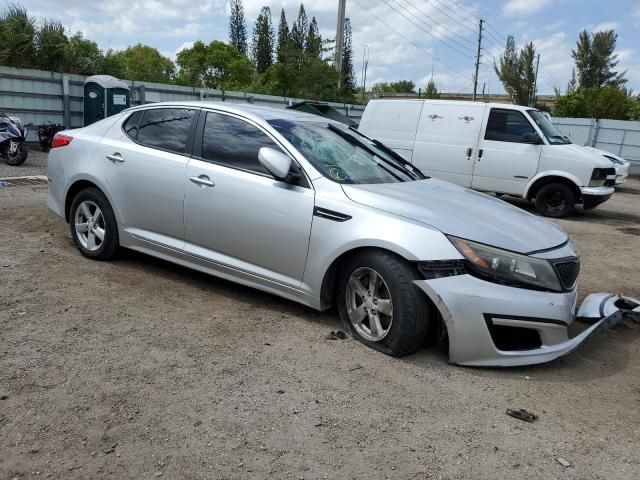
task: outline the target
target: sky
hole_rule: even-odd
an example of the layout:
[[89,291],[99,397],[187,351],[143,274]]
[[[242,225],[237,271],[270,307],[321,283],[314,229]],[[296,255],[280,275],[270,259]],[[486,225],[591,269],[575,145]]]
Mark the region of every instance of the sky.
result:
[[[423,89],[432,75],[439,90],[452,93],[471,93],[477,43],[479,18],[486,21],[479,78],[479,91],[484,86],[489,93],[504,93],[503,89],[491,66],[503,50],[507,35],[513,35],[518,46],[533,40],[540,57],[538,94],[552,94],[555,86],[565,90],[573,65],[571,51],[581,30],[594,31],[614,28],[618,35],[619,70],[627,70],[628,86],[636,92],[640,90],[640,0],[412,0],[346,0],[346,14],[351,20],[353,32],[354,65],[359,85],[361,84],[365,44],[368,51],[367,89],[375,82],[408,79]],[[121,49],[139,42],[156,47],[165,55],[173,59],[179,51],[197,41],[228,40],[228,0],[111,0],[96,3],[80,0],[17,0],[36,19],[48,18],[60,21],[71,31],[80,31],[103,48]],[[271,8],[275,29],[283,7],[290,25],[297,15],[300,0],[244,0],[248,33],[253,33],[253,23],[263,5]],[[338,0],[312,0],[304,4],[308,17],[316,16],[323,37],[335,37]]]

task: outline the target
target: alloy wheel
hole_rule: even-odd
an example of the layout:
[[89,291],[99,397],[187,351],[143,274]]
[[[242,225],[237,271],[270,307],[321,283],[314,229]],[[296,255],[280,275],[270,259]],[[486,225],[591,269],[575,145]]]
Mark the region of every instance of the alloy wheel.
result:
[[373,269],[366,267],[360,267],[352,273],[347,284],[346,294],[347,310],[350,322],[359,335],[368,341],[377,342],[383,339],[391,329],[393,318],[393,306],[390,292],[383,278]]
[[104,218],[101,210],[96,203],[89,200],[85,200],[78,205],[75,214],[75,231],[80,244],[89,251],[95,251],[99,249],[104,241],[106,232]]

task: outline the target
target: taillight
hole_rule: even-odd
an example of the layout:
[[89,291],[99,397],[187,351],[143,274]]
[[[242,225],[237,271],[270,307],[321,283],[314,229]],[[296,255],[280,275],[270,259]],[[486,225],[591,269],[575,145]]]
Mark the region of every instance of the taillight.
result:
[[73,139],[74,138],[70,136],[57,133],[52,140],[51,149],[57,148],[69,145]]

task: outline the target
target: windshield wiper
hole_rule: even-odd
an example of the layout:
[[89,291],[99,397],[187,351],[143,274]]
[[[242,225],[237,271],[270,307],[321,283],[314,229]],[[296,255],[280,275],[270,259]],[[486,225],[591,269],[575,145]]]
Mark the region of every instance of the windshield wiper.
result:
[[380,159],[389,165],[394,166],[413,179],[420,179],[419,175],[408,169],[403,162],[399,162],[394,158],[392,162],[375,152],[367,143],[338,127],[332,124],[328,124],[328,128],[342,137],[354,145],[360,146],[362,148],[370,154]]
[[384,152],[400,163],[412,172],[423,179],[427,179],[431,177],[424,174],[421,170],[414,166],[414,165],[392,149],[383,143],[378,140],[370,138],[359,131],[353,126],[349,126],[350,130],[372,142],[376,147]]

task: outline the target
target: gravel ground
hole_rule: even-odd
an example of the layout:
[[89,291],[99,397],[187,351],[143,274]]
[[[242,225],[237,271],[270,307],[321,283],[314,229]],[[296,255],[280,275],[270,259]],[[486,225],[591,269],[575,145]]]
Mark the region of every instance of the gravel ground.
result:
[[[135,253],[123,252],[115,262],[101,263],[84,259],[72,245],[67,225],[45,208],[46,187],[0,187],[0,478],[104,479],[109,478],[242,478],[557,479],[640,479],[640,325],[625,322],[568,356],[543,366],[508,369],[479,369],[450,366],[442,349],[425,350],[400,360],[387,357],[350,340],[327,340],[327,333],[340,327],[335,312],[319,313],[290,302]],[[637,257],[640,247],[640,181],[632,180],[602,207],[558,222],[572,234],[582,254],[581,296],[592,291],[612,291],[640,297]],[[540,415],[532,425],[505,415],[506,408],[525,408]]]
[[42,151],[37,145],[29,145],[29,154],[27,159],[21,166],[10,166],[0,157],[0,179],[2,178],[24,176],[41,175],[46,174],[46,165],[47,153]]

